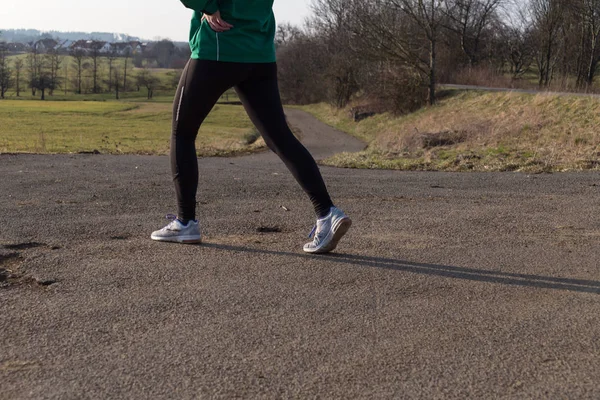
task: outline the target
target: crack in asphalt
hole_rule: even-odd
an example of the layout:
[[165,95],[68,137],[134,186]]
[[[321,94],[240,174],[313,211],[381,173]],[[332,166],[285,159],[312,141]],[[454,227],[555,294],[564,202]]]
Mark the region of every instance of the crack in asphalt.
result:
[[[0,288],[10,288],[18,286],[30,286],[47,287],[58,283],[58,280],[52,279],[40,279],[34,277],[22,270],[22,265],[25,263],[26,259],[21,252],[9,252],[4,254],[0,254]],[[27,250],[39,248],[47,248],[53,250],[60,249],[60,246],[50,246],[44,243],[36,242],[21,242],[23,243],[5,244],[0,246],[0,249],[13,250]]]

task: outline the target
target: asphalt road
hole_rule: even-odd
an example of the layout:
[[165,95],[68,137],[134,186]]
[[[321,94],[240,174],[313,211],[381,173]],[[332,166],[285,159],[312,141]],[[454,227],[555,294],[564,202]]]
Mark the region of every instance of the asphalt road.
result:
[[[199,211],[206,243],[198,247],[150,242],[149,233],[165,224],[164,215],[175,210],[167,157],[83,155],[0,155],[0,269],[0,356],[0,399],[391,398],[600,398],[600,173],[574,173],[532,176],[516,173],[419,173],[322,168],[336,203],[354,219],[354,226],[332,256],[307,256],[300,251],[314,222],[310,204],[277,158],[268,153],[241,158],[200,160]],[[303,131],[303,139],[319,158],[339,150],[359,150],[362,146],[298,111],[289,111],[290,121]]]

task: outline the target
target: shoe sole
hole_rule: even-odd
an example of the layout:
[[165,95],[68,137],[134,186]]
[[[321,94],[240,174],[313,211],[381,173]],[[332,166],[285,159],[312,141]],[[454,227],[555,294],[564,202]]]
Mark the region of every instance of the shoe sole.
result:
[[155,241],[164,242],[174,243],[187,244],[201,244],[202,242],[202,238],[179,237],[167,238],[163,238],[155,237],[151,236],[151,239]]
[[312,254],[323,254],[328,253],[336,249],[339,242],[342,238],[348,231],[352,225],[352,221],[349,217],[345,217],[340,220],[337,225],[332,228],[333,236],[330,242],[326,245],[313,251],[305,251]]

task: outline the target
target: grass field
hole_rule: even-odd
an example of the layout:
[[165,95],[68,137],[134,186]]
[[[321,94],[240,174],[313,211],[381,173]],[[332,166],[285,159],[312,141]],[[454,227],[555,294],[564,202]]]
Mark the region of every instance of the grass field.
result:
[[379,168],[409,170],[551,172],[556,171],[600,169],[600,99],[590,97],[473,92],[457,92],[452,93],[437,105],[406,116],[397,117],[390,114],[380,114],[357,123],[352,120],[347,110],[338,111],[325,104],[308,106],[303,108],[328,124],[365,140],[370,145],[366,151],[355,154],[342,154],[325,161],[328,165],[359,168]]
[[[169,102],[70,101],[20,101],[0,100],[0,153],[72,153],[97,151],[110,154],[167,154],[169,150],[172,108],[170,97]],[[218,104],[204,123],[198,136],[197,143],[198,154],[204,156],[231,155],[255,151],[264,147],[264,143],[257,135],[242,106]]]
[[[152,100],[147,100],[147,90],[141,87],[139,91],[120,92],[119,96],[121,101],[150,103],[172,103],[174,98],[175,89],[163,89],[155,90]],[[90,93],[84,94],[77,94],[70,92],[64,95],[64,91],[58,90],[52,95],[46,94],[47,101],[76,101],[87,102],[91,101],[96,102],[115,101],[115,93],[102,93],[94,94]],[[36,96],[32,96],[30,90],[21,91],[20,97],[16,97],[15,92],[10,90],[6,95],[6,100],[23,101],[36,100],[40,99],[39,90]],[[220,102],[239,102],[239,98],[232,88],[221,97]]]

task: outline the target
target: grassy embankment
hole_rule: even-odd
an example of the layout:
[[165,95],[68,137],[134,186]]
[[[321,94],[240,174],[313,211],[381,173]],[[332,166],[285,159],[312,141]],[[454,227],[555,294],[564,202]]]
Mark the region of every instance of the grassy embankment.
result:
[[[0,104],[0,153],[71,153],[99,151],[104,154],[167,154],[169,149],[172,108],[170,102],[68,101],[24,101],[2,100]],[[204,156],[221,156],[248,153],[264,148],[264,142],[255,131],[244,110],[241,106],[218,104],[202,126],[197,141],[198,154]]]
[[364,140],[370,145],[364,152],[338,155],[324,161],[326,165],[356,168],[375,168],[409,170],[470,171],[508,171],[541,172],[600,169],[600,99],[589,97],[473,92],[454,92],[434,107],[426,108],[409,115],[398,117],[388,114],[380,114],[357,123],[352,120],[347,109],[338,111],[324,104],[302,107],[328,124]]

